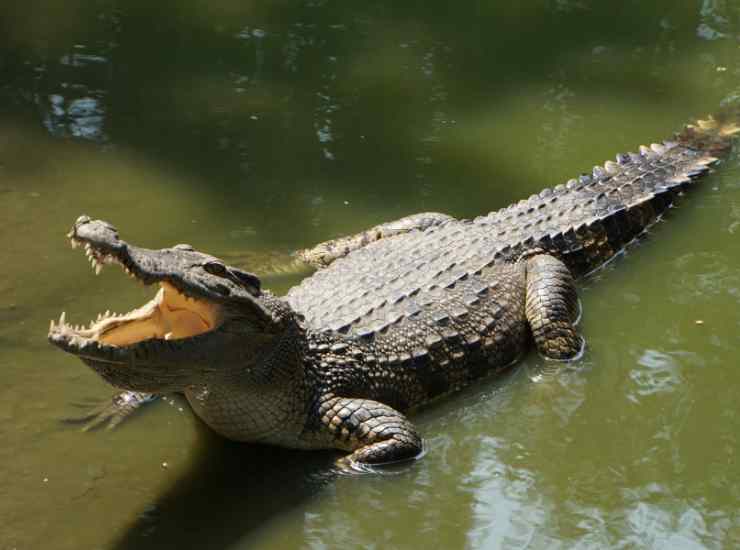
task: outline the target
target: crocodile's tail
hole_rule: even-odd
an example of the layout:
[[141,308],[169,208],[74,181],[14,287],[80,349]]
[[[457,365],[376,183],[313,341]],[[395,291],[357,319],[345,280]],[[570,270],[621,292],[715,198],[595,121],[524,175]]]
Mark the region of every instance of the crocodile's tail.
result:
[[498,238],[500,253],[515,257],[531,247],[550,251],[562,259],[576,277],[582,276],[604,265],[659,219],[668,208],[701,177],[710,172],[710,167],[730,153],[734,140],[740,133],[740,102],[725,106],[716,114],[688,125],[670,140],[639,147],[638,152],[617,155],[616,160],[594,167],[592,173],[582,175],[506,208],[476,219],[474,223],[485,226]]
[[718,158],[726,156],[732,148],[733,141],[740,133],[740,104],[725,105],[719,112],[705,119],[700,119],[693,123],[686,126],[675,138],[678,143],[685,147],[706,152]]
[[574,220],[573,225],[576,234],[581,233],[580,243],[583,247],[566,247],[566,261],[576,275],[583,275],[601,267],[658,220],[685,192],[710,171],[711,167],[730,154],[734,143],[740,134],[740,105],[725,105],[718,113],[686,125],[671,141],[639,147],[640,153],[618,156],[621,165],[613,171],[611,179],[600,179],[590,185],[591,194],[584,189],[584,199],[602,201],[602,206],[591,211],[591,220]]

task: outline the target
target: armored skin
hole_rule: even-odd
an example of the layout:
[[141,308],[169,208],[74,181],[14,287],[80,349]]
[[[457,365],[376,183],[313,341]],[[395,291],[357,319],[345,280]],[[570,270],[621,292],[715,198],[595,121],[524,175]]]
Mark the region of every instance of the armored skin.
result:
[[297,257],[319,269],[281,299],[262,288],[260,278],[183,244],[157,251],[126,244],[112,225],[82,215],[68,234],[73,246],[83,245],[97,272],[106,263],[120,264],[131,276],[160,289],[152,301],[125,315],[102,315],[87,327],[72,327],[63,316],[50,326],[49,341],[77,357],[136,402],[151,393],[183,392],[198,417],[226,438],[306,449],[331,448],[346,451],[342,463],[359,467],[413,458],[422,450],[422,439],[405,413],[514,363],[533,343],[544,357],[560,361],[578,358],[584,347],[575,325],[579,310],[575,282],[612,259],[656,220],[714,163],[729,152],[737,128],[734,110],[688,126],[670,141],[639,148],[639,153],[622,154],[587,174],[474,220],[459,220],[437,213],[418,214],[300,252]]

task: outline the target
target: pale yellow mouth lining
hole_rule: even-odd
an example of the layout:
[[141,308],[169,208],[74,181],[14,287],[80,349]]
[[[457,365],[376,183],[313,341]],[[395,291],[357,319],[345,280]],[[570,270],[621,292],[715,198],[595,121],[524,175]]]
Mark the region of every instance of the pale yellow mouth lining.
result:
[[123,315],[106,313],[99,315],[97,320],[91,323],[88,328],[74,327],[65,323],[63,314],[57,326],[52,323],[52,328],[71,332],[80,337],[95,340],[105,344],[116,346],[126,346],[150,339],[160,339],[169,340],[189,338],[213,330],[221,321],[221,305],[187,297],[167,282],[162,282],[158,293],[153,299],[139,308]]

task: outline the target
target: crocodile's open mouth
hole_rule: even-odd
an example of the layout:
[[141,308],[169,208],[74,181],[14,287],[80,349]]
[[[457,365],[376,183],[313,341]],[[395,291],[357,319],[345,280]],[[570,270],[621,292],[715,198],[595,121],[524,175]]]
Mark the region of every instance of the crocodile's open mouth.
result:
[[170,281],[149,276],[138,276],[138,269],[114,252],[109,253],[96,247],[83,239],[71,234],[70,239],[73,248],[83,246],[96,274],[100,273],[104,264],[118,264],[132,277],[146,284],[158,284],[160,288],[154,298],[140,307],[124,314],[105,312],[85,326],[75,326],[67,323],[64,312],[57,322],[51,320],[49,336],[52,342],[74,353],[81,354],[85,351],[98,352],[115,348],[127,348],[148,340],[178,340],[190,338],[213,330],[221,324],[223,305],[205,299],[189,296]]

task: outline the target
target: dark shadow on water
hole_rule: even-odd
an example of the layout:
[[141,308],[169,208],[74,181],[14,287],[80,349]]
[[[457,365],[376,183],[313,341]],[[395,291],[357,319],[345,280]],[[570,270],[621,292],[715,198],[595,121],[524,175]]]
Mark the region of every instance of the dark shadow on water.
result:
[[[339,453],[332,451],[305,451],[229,441],[216,435],[205,424],[198,422],[198,448],[190,470],[173,484],[169,490],[140,512],[136,520],[111,547],[116,550],[213,549],[233,548],[240,541],[248,547],[250,538],[273,521],[281,519],[297,508],[302,507],[328,485],[335,482],[339,474],[333,465]],[[521,360],[496,373],[492,373],[454,394],[443,398],[412,413],[424,433],[427,424],[447,425],[444,431],[454,431],[458,434],[487,432],[475,412],[501,400],[503,394],[509,390],[513,379],[523,374]],[[393,466],[366,470],[373,476],[408,476],[416,469],[413,462],[406,462]],[[378,486],[369,492],[366,485],[354,497],[361,508],[370,511],[377,505]],[[436,497],[436,492],[423,484],[415,487],[414,495],[425,494],[431,503]],[[354,516],[342,515],[346,526],[359,519]],[[428,510],[424,507],[415,512],[407,510],[409,514],[419,513],[423,519]],[[454,458],[458,464],[471,459],[474,455]],[[426,448],[425,452],[442,453],[439,446]],[[472,470],[474,465],[466,462],[465,470]],[[449,434],[440,437],[448,442]]]
[[171,488],[149,507],[143,511],[123,536],[111,546],[117,550],[129,550],[201,548],[217,549],[230,547],[272,520],[305,502],[335,477],[332,466],[337,454],[329,452],[305,452],[262,445],[252,445],[228,441],[213,434],[205,426],[201,426],[201,448],[190,471],[175,482]]

